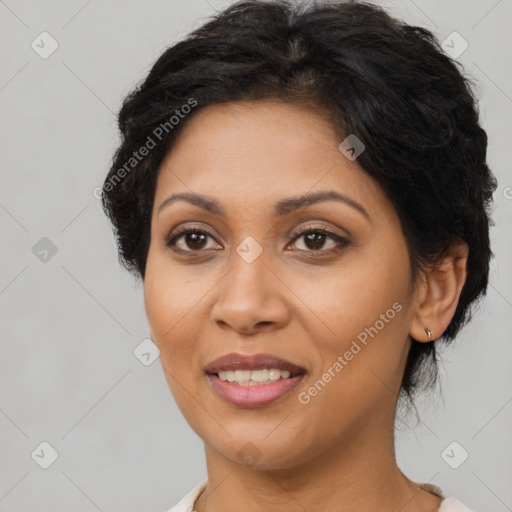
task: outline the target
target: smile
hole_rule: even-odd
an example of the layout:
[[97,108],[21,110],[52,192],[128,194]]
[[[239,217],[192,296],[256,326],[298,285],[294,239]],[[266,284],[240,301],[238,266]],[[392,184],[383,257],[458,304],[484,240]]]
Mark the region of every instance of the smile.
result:
[[280,379],[287,379],[291,376],[289,371],[274,369],[262,369],[260,370],[231,370],[219,371],[217,375],[221,380],[244,386],[249,386],[261,384],[270,384]]
[[247,356],[236,354],[228,354],[210,363],[205,370],[213,390],[222,399],[232,405],[245,408],[261,407],[277,401],[287,395],[298,386],[305,376],[304,368],[274,356],[266,354],[251,355]]
[[281,378],[273,382],[263,383],[246,381],[242,384],[238,384],[223,380],[217,375],[208,375],[209,380],[216,393],[227,402],[236,406],[246,408],[262,407],[272,403],[284,397],[297,387],[304,377],[304,373],[295,377]]

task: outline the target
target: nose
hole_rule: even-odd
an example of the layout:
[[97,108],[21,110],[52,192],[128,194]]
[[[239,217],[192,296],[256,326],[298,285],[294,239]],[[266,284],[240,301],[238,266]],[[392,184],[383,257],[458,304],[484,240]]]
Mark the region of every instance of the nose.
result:
[[230,269],[219,284],[218,296],[211,313],[214,321],[223,329],[231,329],[244,334],[252,334],[262,330],[281,328],[290,320],[290,309],[285,294],[288,289],[274,270],[270,268],[268,258],[264,257],[264,252],[254,261],[249,263],[234,252]]

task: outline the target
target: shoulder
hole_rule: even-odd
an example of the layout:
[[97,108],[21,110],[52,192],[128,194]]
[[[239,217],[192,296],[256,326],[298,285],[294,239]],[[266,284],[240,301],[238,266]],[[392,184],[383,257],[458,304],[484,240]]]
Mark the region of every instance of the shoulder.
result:
[[207,479],[198,484],[192,489],[174,506],[165,512],[192,512],[194,503],[197,498],[202,491],[206,487]]
[[453,497],[450,497],[443,500],[440,507],[438,512],[475,512],[463,505],[460,501]]
[[458,500],[454,497],[445,497],[445,496],[441,488],[435,485],[427,483],[415,482],[419,487],[426,491],[438,496],[442,500],[438,512],[475,512],[468,508]]

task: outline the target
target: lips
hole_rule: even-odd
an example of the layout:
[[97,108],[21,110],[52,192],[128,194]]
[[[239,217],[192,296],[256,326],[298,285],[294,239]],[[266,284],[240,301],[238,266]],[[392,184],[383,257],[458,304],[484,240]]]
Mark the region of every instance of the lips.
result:
[[216,375],[208,375],[209,382],[217,395],[230,405],[242,408],[256,408],[266,406],[281,400],[290,395],[293,390],[297,388],[304,378],[304,373],[297,376],[279,380],[270,384],[247,386],[237,385],[229,382],[225,382]]
[[[262,407],[283,399],[299,386],[306,373],[305,369],[288,361],[269,354],[259,354],[248,356],[232,353],[221,357],[208,364],[205,369],[208,380],[216,395],[232,406],[243,408],[253,408]],[[267,370],[270,378],[273,369],[289,373],[288,377],[261,384],[252,382],[253,385],[240,385],[240,383],[226,381],[226,372],[235,373],[235,380],[240,373],[242,380],[246,371]],[[220,371],[223,378],[218,377]]]
[[289,371],[292,377],[305,373],[305,369],[288,361],[269,354],[259,354],[247,356],[235,353],[230,353],[219,358],[208,364],[205,369],[205,372],[210,375],[218,374],[219,371],[251,370],[276,369],[285,371]]

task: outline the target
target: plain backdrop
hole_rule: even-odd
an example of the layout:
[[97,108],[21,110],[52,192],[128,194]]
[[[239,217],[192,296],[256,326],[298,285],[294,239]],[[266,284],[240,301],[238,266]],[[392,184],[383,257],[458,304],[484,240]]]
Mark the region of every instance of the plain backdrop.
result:
[[[118,139],[115,117],[123,97],[148,71],[161,52],[229,3],[221,0],[151,1],[91,0],[54,1],[2,0],[0,6],[1,65],[0,69],[1,167],[0,208],[1,237],[0,305],[1,316],[0,363],[0,510],[4,512],[114,511],[133,512],[164,512],[206,475],[203,445],[182,417],[168,389],[159,359],[147,366],[136,356],[137,348],[149,335],[144,311],[142,289],[118,264],[114,236],[93,191],[102,184]],[[478,512],[512,511],[512,284],[511,261],[512,177],[510,160],[512,103],[512,0],[397,0],[383,3],[394,15],[432,30],[442,40],[455,31],[469,44],[458,59],[475,79],[482,123],[489,135],[488,162],[498,178],[492,229],[493,258],[488,293],[472,322],[460,334],[455,344],[443,354],[441,393],[419,400],[420,423],[411,416],[399,425],[396,450],[400,466],[407,475],[417,481],[434,483]]]

